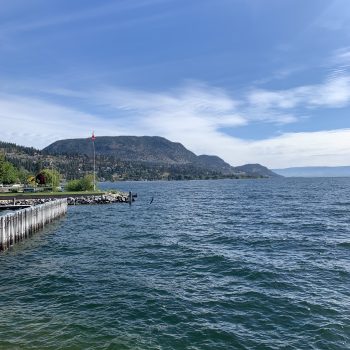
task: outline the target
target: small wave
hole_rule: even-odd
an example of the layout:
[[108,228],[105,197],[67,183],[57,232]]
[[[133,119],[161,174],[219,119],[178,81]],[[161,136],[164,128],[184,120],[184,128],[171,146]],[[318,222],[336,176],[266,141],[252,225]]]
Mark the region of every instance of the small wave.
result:
[[338,243],[337,246],[343,248],[350,249],[350,242],[340,242],[342,243]]

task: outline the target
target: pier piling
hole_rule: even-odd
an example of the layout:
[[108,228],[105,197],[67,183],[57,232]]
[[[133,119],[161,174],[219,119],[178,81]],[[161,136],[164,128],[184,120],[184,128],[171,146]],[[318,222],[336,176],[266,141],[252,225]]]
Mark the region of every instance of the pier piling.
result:
[[29,237],[34,233],[44,227],[45,225],[66,214],[67,208],[67,199],[59,199],[53,201],[38,205],[15,211],[15,212],[0,216],[0,251],[9,249],[12,245],[19,242],[24,239]]

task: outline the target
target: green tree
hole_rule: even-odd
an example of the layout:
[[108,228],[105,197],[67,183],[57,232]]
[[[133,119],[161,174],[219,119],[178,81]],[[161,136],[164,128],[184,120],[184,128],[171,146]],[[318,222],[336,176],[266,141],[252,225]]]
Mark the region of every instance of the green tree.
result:
[[53,190],[59,186],[60,182],[60,177],[61,177],[59,172],[55,170],[47,168],[45,168],[40,172],[44,177],[45,181],[45,185],[50,186],[52,186]]
[[14,183],[19,180],[18,179],[18,171],[10,162],[6,161],[4,155],[0,154],[0,183],[6,184],[10,184]]
[[28,178],[30,175],[29,171],[25,170],[27,169],[21,168],[18,172],[18,178],[21,184],[28,184]]

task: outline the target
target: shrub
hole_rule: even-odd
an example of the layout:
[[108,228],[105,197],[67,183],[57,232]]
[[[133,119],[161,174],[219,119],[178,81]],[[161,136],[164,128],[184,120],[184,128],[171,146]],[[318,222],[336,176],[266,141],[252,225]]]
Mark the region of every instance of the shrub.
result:
[[65,188],[68,191],[89,191],[93,190],[94,186],[93,181],[93,177],[90,175],[88,175],[81,179],[72,180],[68,182]]

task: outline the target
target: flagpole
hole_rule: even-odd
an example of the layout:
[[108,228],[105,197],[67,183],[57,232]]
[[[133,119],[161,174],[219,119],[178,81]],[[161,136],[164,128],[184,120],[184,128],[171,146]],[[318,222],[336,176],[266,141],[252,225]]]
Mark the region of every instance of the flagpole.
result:
[[94,161],[94,168],[93,179],[94,191],[96,190],[96,186],[95,175],[96,177],[95,172],[96,163],[95,160],[95,143],[93,139],[93,145]]
[[96,190],[96,174],[95,167],[96,169],[95,152],[95,136],[93,131],[92,135],[93,151],[93,188],[95,192]]

